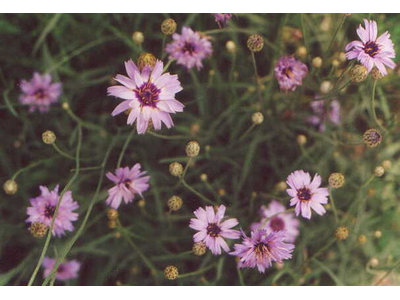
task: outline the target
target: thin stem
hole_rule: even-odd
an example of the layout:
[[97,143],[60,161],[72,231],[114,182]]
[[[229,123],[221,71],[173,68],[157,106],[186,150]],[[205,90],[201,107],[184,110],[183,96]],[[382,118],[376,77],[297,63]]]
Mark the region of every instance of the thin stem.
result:
[[334,238],[332,239],[321,248],[307,260],[306,261],[306,262],[318,257],[319,255],[327,249],[333,244],[335,243],[336,239]]
[[75,160],[75,157],[74,157],[60,149],[55,142],[52,145],[55,150],[61,155],[69,159],[74,160]]
[[162,60],[164,56],[164,51],[166,39],[166,35],[164,35],[163,38],[162,43],[161,54],[160,58],[161,57]]
[[386,130],[380,123],[377,118],[375,107],[375,100],[376,90],[377,80],[374,80],[373,82],[373,86],[371,98],[371,114],[376,125],[384,132],[386,132]]
[[54,158],[50,158],[48,159],[44,159],[33,163],[23,168],[22,168],[16,172],[14,174],[11,178],[11,180],[15,180],[21,173],[26,171],[39,165],[43,163],[53,159]]
[[262,105],[262,98],[260,86],[259,82],[259,78],[258,74],[256,61],[254,52],[252,50],[251,52],[252,60],[254,69],[255,79],[257,92],[259,100],[260,105]]
[[181,182],[183,180],[187,172],[188,168],[189,167],[191,163],[193,158],[191,157],[189,157],[189,159],[185,166],[185,168],[180,178]]
[[243,275],[240,268],[237,266],[237,271],[239,279],[240,285],[242,286],[246,286],[245,282],[244,281]]
[[128,136],[124,144],[118,159],[117,164],[117,168],[120,168],[122,161],[124,155],[127,147],[131,140],[134,134],[135,130],[135,128],[132,128],[132,130]]
[[164,74],[168,69],[169,67],[172,63],[173,61],[174,63],[175,59],[169,59],[167,63],[164,67],[163,72]]
[[84,121],[74,114],[72,110],[70,109],[68,102],[65,102],[68,106],[65,110],[72,119],[83,127],[87,128],[88,129],[98,131],[103,134],[104,134],[108,133],[101,127],[97,125],[90,123],[88,123]]
[[330,50],[333,43],[337,35],[344,23],[346,18],[346,14],[343,14],[343,15],[342,19],[333,36],[329,43],[329,47],[328,45],[327,51],[325,55],[326,56],[328,51]]
[[242,141],[257,125],[258,124],[253,123],[243,134],[238,140],[238,142]]
[[194,189],[188,184],[186,182],[183,178],[181,181],[181,182],[183,185],[185,187],[190,191],[195,194],[200,198],[205,201],[213,205],[215,205],[215,203],[211,200],[206,197],[199,192]]
[[190,276],[198,275],[203,273],[212,268],[216,266],[216,264],[211,264],[213,265],[210,265],[206,267],[193,272],[183,274],[179,275],[178,274],[178,278],[184,278]]
[[166,135],[162,135],[150,130],[146,132],[153,136],[164,139],[171,140],[181,140],[188,139],[188,137],[187,136],[179,135],[174,135],[170,136]]
[[398,261],[388,272],[377,281],[374,285],[376,286],[382,283],[384,279],[388,277],[396,268],[400,266],[400,261]]
[[337,210],[335,205],[335,201],[333,195],[333,191],[334,190],[330,189],[330,197],[332,208],[334,215],[334,216],[336,223],[339,223],[338,215]]

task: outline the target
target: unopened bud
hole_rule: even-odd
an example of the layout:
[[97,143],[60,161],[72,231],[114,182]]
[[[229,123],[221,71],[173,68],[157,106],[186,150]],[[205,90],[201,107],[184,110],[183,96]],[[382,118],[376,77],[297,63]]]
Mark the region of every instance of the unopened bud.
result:
[[262,50],[264,45],[264,40],[262,36],[257,34],[250,35],[247,41],[247,46],[251,52],[258,52]]
[[382,139],[382,135],[380,133],[377,129],[368,129],[363,135],[363,141],[365,144],[367,146],[372,148],[377,146],[381,143]]
[[46,235],[48,228],[46,225],[40,222],[36,222],[32,223],[29,229],[33,237],[38,238],[42,238]]
[[318,68],[320,68],[322,66],[322,62],[323,62],[321,57],[315,57],[312,61],[312,63],[313,67]]
[[132,38],[134,42],[135,43],[139,45],[143,43],[144,39],[144,36],[142,32],[137,31],[132,34]]
[[180,209],[182,207],[183,201],[180,197],[176,196],[172,196],[168,201],[167,204],[170,211],[176,211]]
[[226,48],[229,53],[235,53],[236,51],[236,44],[232,41],[227,41],[226,44]]
[[262,113],[260,112],[254,112],[252,116],[252,120],[253,124],[258,125],[259,125],[264,121],[264,117]]
[[362,65],[356,65],[351,68],[349,73],[350,77],[353,82],[360,82],[364,81],[367,77],[368,75],[368,71],[366,67]]
[[200,256],[204,255],[206,252],[207,248],[205,244],[206,243],[200,242],[196,242],[198,243],[194,243],[192,250],[195,255]]
[[377,166],[374,170],[374,176],[378,177],[382,177],[384,175],[385,171],[385,169],[381,166]]
[[183,172],[183,168],[182,164],[181,164],[177,162],[174,162],[170,164],[169,169],[170,174],[176,177],[177,177],[181,176]]
[[345,178],[343,174],[341,173],[331,173],[328,180],[330,188],[339,188],[343,186],[345,182]]
[[118,219],[119,214],[117,210],[115,209],[114,209],[111,208],[107,210],[107,216],[109,220],[114,220]]
[[46,144],[53,144],[55,142],[56,138],[56,136],[54,132],[52,131],[48,130],[44,132],[43,131],[42,138],[43,142]]
[[6,194],[10,195],[14,195],[17,192],[18,188],[18,183],[17,185],[16,181],[9,179],[11,180],[7,180],[3,185],[3,188]]
[[165,277],[169,280],[173,280],[177,279],[178,275],[179,275],[178,268],[174,266],[167,266],[164,271]]
[[200,150],[200,146],[198,142],[196,141],[190,141],[186,146],[186,153],[188,157],[195,157],[199,155]]
[[301,134],[297,136],[297,143],[301,146],[305,145],[307,142],[307,137],[305,135]]
[[349,235],[349,231],[347,227],[341,226],[342,227],[338,227],[335,231],[335,237],[340,240],[344,240],[347,239],[348,235]]
[[137,65],[139,70],[142,71],[146,66],[150,66],[152,69],[155,65],[157,60],[155,56],[152,54],[147,52],[143,52],[139,57],[137,61]]
[[164,20],[161,25],[161,31],[166,35],[171,35],[176,32],[177,27],[177,23],[173,19],[169,18]]

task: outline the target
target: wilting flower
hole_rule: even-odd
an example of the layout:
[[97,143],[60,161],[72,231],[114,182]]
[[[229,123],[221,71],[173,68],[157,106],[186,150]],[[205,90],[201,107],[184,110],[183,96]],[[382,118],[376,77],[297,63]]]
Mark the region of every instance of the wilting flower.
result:
[[231,229],[239,223],[235,217],[221,222],[224,217],[226,208],[224,205],[220,205],[216,213],[215,212],[213,206],[208,206],[204,209],[200,207],[194,213],[196,217],[191,219],[189,227],[198,231],[200,231],[194,235],[194,242],[204,242],[214,255],[218,255],[221,254],[221,247],[225,252],[229,252],[229,247],[223,238],[232,239],[238,239],[240,236],[240,231]]
[[306,121],[312,125],[317,126],[318,130],[322,132],[326,130],[326,122],[329,121],[333,124],[339,125],[341,120],[340,111],[340,104],[338,100],[335,99],[330,102],[329,111],[326,111],[325,106],[325,100],[315,100],[310,103],[311,109],[313,110],[314,114],[308,117],[307,117]]
[[[27,213],[30,217],[25,221],[30,223],[39,222],[49,227],[50,227],[51,223],[59,198],[59,185],[57,185],[52,192],[47,187],[43,186],[39,187],[41,191],[41,195],[35,198],[29,199],[32,206],[27,208]],[[65,234],[65,231],[73,231],[74,229],[72,222],[78,220],[78,213],[72,212],[80,207],[77,202],[73,200],[71,191],[66,191],[62,197],[52,232],[52,234],[59,237]]]
[[198,70],[202,68],[202,60],[210,56],[212,52],[212,47],[211,43],[207,37],[201,37],[199,33],[195,32],[189,27],[182,27],[182,33],[180,34],[175,33],[172,35],[173,41],[166,46],[166,52],[169,53],[169,59],[176,59],[178,64],[185,66],[188,70],[196,66]]
[[281,90],[286,91],[295,91],[296,87],[302,85],[302,80],[308,74],[308,69],[306,65],[300,61],[296,60],[293,56],[282,56],[278,61],[275,66],[275,76],[278,81]]
[[20,87],[23,93],[20,95],[19,100],[22,105],[30,105],[29,112],[33,112],[37,109],[41,112],[45,112],[49,111],[51,104],[58,102],[58,99],[62,91],[62,83],[52,83],[51,75],[49,74],[40,75],[39,73],[35,72],[32,79],[30,81],[22,80],[20,84]]
[[213,13],[214,17],[215,17],[215,21],[216,21],[219,27],[221,27],[225,26],[228,21],[232,18],[232,13]]
[[286,235],[285,242],[294,242],[295,238],[299,233],[299,220],[295,218],[294,213],[282,213],[286,210],[285,206],[275,200],[273,200],[267,207],[263,205],[260,210],[262,216],[261,221],[257,223],[253,223],[250,230],[255,231],[259,229],[264,229],[270,232],[281,231],[286,230]]
[[272,262],[282,263],[283,259],[289,259],[293,256],[291,254],[295,246],[289,243],[285,243],[286,235],[285,231],[278,231],[269,233],[265,230],[262,229],[251,232],[251,237],[247,237],[242,231],[243,243],[234,245],[234,251],[229,253],[240,258],[238,265],[241,268],[252,268],[257,267],[260,273],[264,273],[266,268],[271,267]]
[[141,134],[145,133],[151,120],[155,130],[160,130],[162,121],[169,129],[174,125],[170,113],[182,112],[184,105],[175,99],[175,94],[182,90],[182,88],[178,79],[177,75],[171,75],[168,73],[162,74],[163,70],[163,62],[158,60],[153,68],[147,65],[140,71],[131,59],[124,64],[129,77],[118,74],[114,79],[123,85],[112,86],[107,89],[108,94],[125,100],[112,111],[112,116],[116,116],[122,112],[131,109],[126,123],[132,125],[137,120],[137,132]]
[[295,212],[297,217],[301,213],[304,218],[311,219],[311,207],[318,215],[323,215],[326,211],[324,207],[320,204],[327,204],[328,198],[329,193],[327,188],[320,188],[321,182],[321,176],[316,174],[311,182],[311,177],[309,173],[307,173],[302,170],[297,170],[289,175],[286,181],[290,188],[286,190],[288,194],[292,197],[290,203],[291,207],[295,205]]
[[376,21],[369,21],[364,19],[365,28],[363,28],[360,23],[357,33],[361,40],[362,41],[353,41],[348,44],[345,49],[347,51],[346,56],[349,60],[356,58],[361,64],[365,66],[369,73],[375,65],[382,75],[386,75],[387,71],[385,65],[393,70],[397,66],[392,60],[395,56],[394,45],[390,38],[388,31],[387,31],[377,38],[378,30]]
[[[78,273],[81,265],[77,260],[73,260],[69,261],[66,261],[60,264],[57,270],[56,275],[56,279],[61,280],[59,281],[64,281],[77,278],[78,277]],[[55,259],[52,259],[46,256],[43,260],[42,266],[45,268],[44,273],[44,277],[47,277],[51,272],[55,265],[56,261]]]
[[136,194],[142,195],[143,192],[147,190],[149,186],[148,182],[151,176],[143,176],[148,172],[144,171],[141,172],[141,166],[138,162],[130,169],[129,167],[119,168],[115,170],[115,175],[109,171],[106,175],[109,180],[113,181],[116,185],[108,190],[108,197],[105,203],[112,208],[116,209],[120,206],[122,199],[126,204],[132,202]]

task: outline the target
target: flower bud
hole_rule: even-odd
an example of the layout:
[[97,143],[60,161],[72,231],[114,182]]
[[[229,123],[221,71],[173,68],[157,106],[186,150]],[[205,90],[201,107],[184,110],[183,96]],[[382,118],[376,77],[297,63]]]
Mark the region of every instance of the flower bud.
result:
[[204,173],[203,172],[200,176],[201,181],[205,182],[209,179],[208,178],[207,174]]
[[178,268],[174,266],[167,266],[164,271],[164,272],[166,279],[170,280],[174,280],[177,279],[178,275],[179,275]]
[[36,222],[32,223],[29,229],[33,237],[38,238],[42,238],[46,235],[48,228],[46,225],[40,222]]
[[336,68],[337,67],[341,64],[340,63],[337,59],[333,59],[332,62],[332,66]]
[[374,170],[374,176],[378,177],[382,177],[384,175],[385,171],[385,169],[381,166],[377,166]]
[[109,220],[108,223],[108,227],[111,229],[115,229],[117,227],[117,223],[116,220]]
[[323,62],[321,57],[315,57],[314,59],[313,57],[312,63],[313,67],[318,68],[320,68],[321,67]]
[[345,178],[343,174],[341,173],[331,173],[328,180],[330,188],[339,188],[343,186],[345,182]]
[[375,257],[374,257],[370,259],[369,263],[371,267],[377,267],[379,264],[379,260]]
[[296,50],[298,56],[303,58],[306,57],[307,53],[307,51],[306,47],[302,46],[300,46],[297,50],[297,52]]
[[226,193],[225,189],[221,188],[220,189],[219,188],[217,192],[218,194],[218,195],[222,197],[226,195]]
[[301,146],[305,145],[307,142],[307,137],[305,135],[301,134],[297,136],[297,143]]
[[333,86],[331,82],[329,81],[323,81],[320,86],[320,92],[323,94],[327,94],[332,90]]
[[368,71],[366,67],[362,65],[356,65],[351,68],[349,73],[350,77],[353,82],[360,82],[364,81],[367,77],[368,75]]
[[54,132],[52,131],[48,130],[44,132],[43,131],[42,138],[43,142],[46,144],[53,144],[55,142],[56,138],[56,136]]
[[341,226],[342,227],[338,227],[335,231],[335,237],[340,240],[344,240],[347,239],[348,235],[349,235],[349,231],[347,227]]
[[146,203],[145,199],[140,199],[138,202],[139,209],[140,208],[144,208],[146,204]]
[[364,235],[360,235],[358,238],[358,243],[362,245],[366,243],[367,239],[368,238]]
[[264,40],[262,36],[257,34],[250,35],[247,41],[247,46],[251,52],[258,52],[262,50],[264,45]]
[[227,41],[226,44],[226,48],[229,53],[235,53],[236,51],[236,45],[233,41],[229,40],[231,41]]
[[6,194],[10,195],[14,195],[17,192],[18,188],[18,183],[17,185],[16,181],[9,179],[11,180],[7,180],[3,185],[3,188]]
[[181,164],[177,162],[174,162],[169,165],[169,170],[170,174],[176,177],[177,177],[181,176],[183,172],[183,168],[182,164]]
[[275,185],[275,189],[278,191],[282,192],[286,190],[288,187],[286,183],[287,182],[281,181],[279,182]]
[[177,23],[173,19],[169,18],[163,21],[161,25],[161,31],[166,35],[171,35],[176,32],[177,27]]
[[386,170],[390,169],[392,165],[392,164],[390,160],[384,160],[382,163],[382,165],[385,169]]
[[264,117],[262,113],[260,112],[254,112],[252,116],[252,120],[253,124],[258,125],[259,125],[264,121]]
[[107,210],[107,216],[109,220],[114,220],[118,219],[119,215],[118,211],[115,209],[110,208],[110,209]]
[[64,110],[68,110],[70,108],[68,102],[64,102],[62,103],[62,107]]
[[383,237],[382,236],[382,231],[378,230],[377,229],[374,233],[374,237],[377,238]]
[[382,75],[380,71],[379,71],[377,67],[374,67],[371,72],[371,75],[374,80],[378,80],[382,78],[385,75]]
[[176,211],[180,209],[183,203],[183,201],[180,197],[176,196],[172,196],[168,201],[167,204],[171,212],[172,211]]
[[377,146],[381,143],[382,139],[382,135],[380,133],[377,129],[368,129],[363,135],[363,141],[367,147],[371,147],[372,148]]
[[198,243],[194,243],[192,250],[195,255],[200,256],[204,255],[206,252],[207,248],[205,244],[206,243],[200,242],[196,242]]
[[139,70],[142,71],[146,66],[150,66],[152,69],[155,65],[157,60],[155,56],[152,54],[147,52],[143,52],[139,57],[137,61],[137,65]]
[[134,43],[139,45],[143,43],[144,39],[144,36],[142,32],[137,31],[132,34],[132,38],[134,42]]
[[198,142],[196,141],[190,141],[186,146],[186,153],[188,157],[195,157],[199,155],[200,150],[200,146]]

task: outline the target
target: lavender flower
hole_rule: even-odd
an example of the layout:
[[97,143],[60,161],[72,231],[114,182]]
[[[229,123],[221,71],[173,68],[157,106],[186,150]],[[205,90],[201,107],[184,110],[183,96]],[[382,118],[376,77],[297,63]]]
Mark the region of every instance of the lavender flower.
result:
[[263,205],[260,210],[262,216],[261,221],[257,223],[253,223],[250,230],[255,231],[259,229],[264,229],[270,232],[281,231],[286,230],[286,242],[294,242],[296,237],[299,233],[299,220],[295,218],[294,213],[282,213],[286,210],[285,206],[275,200],[273,200],[267,207]]
[[182,90],[182,88],[178,79],[177,75],[171,75],[168,73],[162,74],[163,70],[163,62],[158,60],[153,68],[147,64],[141,72],[131,59],[124,64],[129,77],[118,74],[114,79],[123,85],[112,86],[107,89],[108,95],[124,99],[112,112],[112,116],[116,116],[122,112],[131,109],[126,123],[132,125],[137,119],[137,131],[139,135],[145,133],[151,119],[155,130],[160,130],[162,122],[169,128],[174,125],[170,114],[183,111],[184,105],[175,99],[175,94]]
[[397,66],[392,60],[395,56],[394,45],[390,38],[390,35],[387,31],[377,38],[378,30],[376,21],[369,21],[364,19],[365,28],[363,28],[360,23],[357,33],[361,40],[362,41],[352,41],[344,48],[347,51],[346,56],[349,60],[356,58],[366,67],[369,73],[375,65],[382,75],[386,75],[387,71],[385,65],[393,70]]
[[213,13],[215,20],[220,28],[226,25],[226,24],[232,17],[232,13]]
[[307,75],[308,71],[307,66],[303,63],[297,60],[291,56],[282,56],[278,61],[275,66],[275,76],[278,81],[281,90],[286,91],[295,91],[296,87],[302,85],[303,78]]
[[286,235],[285,231],[278,231],[270,233],[263,229],[250,232],[252,237],[247,237],[242,231],[243,241],[241,244],[234,244],[234,251],[229,254],[239,257],[240,259],[238,264],[239,268],[253,268],[257,267],[260,273],[264,273],[266,268],[270,268],[273,262],[283,263],[281,262],[285,259],[289,259],[293,256],[291,254],[295,246],[289,243],[285,243]]
[[295,205],[295,212],[297,217],[301,213],[304,218],[311,219],[311,207],[317,214],[321,215],[325,214],[326,210],[321,204],[327,204],[328,200],[329,193],[327,188],[320,188],[321,182],[321,177],[317,174],[315,174],[314,178],[311,182],[311,177],[309,173],[307,173],[302,170],[297,170],[289,175],[286,182],[291,188],[286,190],[288,194],[292,197],[290,203],[291,207]]
[[29,112],[34,112],[36,109],[43,113],[44,112],[48,112],[51,104],[58,102],[58,99],[62,91],[62,83],[51,83],[51,75],[49,74],[40,75],[39,73],[35,72],[31,81],[21,80],[20,86],[22,93],[19,98],[20,103],[24,105],[30,105]]
[[188,70],[196,66],[198,70],[203,67],[202,60],[210,56],[212,52],[212,46],[209,40],[205,37],[201,37],[199,33],[195,32],[189,27],[182,27],[182,33],[180,34],[175,33],[172,35],[173,41],[166,46],[166,52],[169,53],[169,59],[176,59],[178,64],[185,66]]
[[118,209],[123,199],[126,204],[132,202],[136,194],[139,194],[142,198],[142,193],[147,190],[149,186],[148,182],[151,176],[143,176],[148,172],[141,172],[141,165],[137,162],[130,170],[129,167],[120,168],[116,169],[115,175],[110,172],[106,174],[107,178],[115,183],[115,186],[108,190],[108,197],[105,203],[111,207],[111,208]]
[[[60,280],[61,281],[66,281],[72,279],[74,279],[78,277],[78,273],[80,269],[81,264],[76,260],[71,260],[73,261],[66,261],[60,264],[57,270],[56,275],[56,279]],[[56,261],[55,259],[52,259],[46,256],[43,260],[42,266],[45,268],[43,277],[46,277],[50,274],[55,265]]]
[[240,231],[231,229],[239,223],[235,217],[221,222],[224,217],[226,208],[224,205],[220,205],[216,213],[215,212],[212,206],[208,206],[204,209],[200,207],[194,213],[196,217],[191,219],[189,227],[200,232],[194,234],[194,242],[204,242],[214,255],[218,255],[221,254],[221,247],[225,252],[229,252],[229,247],[223,238],[232,239],[238,239],[240,236]]
[[313,110],[314,114],[308,117],[307,117],[306,121],[311,124],[317,127],[319,131],[324,132],[326,129],[326,122],[329,121],[333,124],[339,125],[341,120],[340,111],[340,104],[338,100],[335,99],[330,102],[329,112],[326,112],[325,107],[325,100],[315,100],[310,103],[311,109]]
[[[32,206],[27,208],[27,213],[30,217],[25,221],[29,223],[39,222],[49,227],[51,223],[59,198],[59,185],[57,185],[52,192],[47,187],[43,186],[39,187],[41,191],[41,195],[35,198],[29,199]],[[71,191],[66,191],[61,201],[53,228],[52,234],[59,237],[65,234],[65,231],[73,231],[74,229],[72,222],[78,220],[78,213],[72,212],[79,207],[78,203],[73,200]]]

